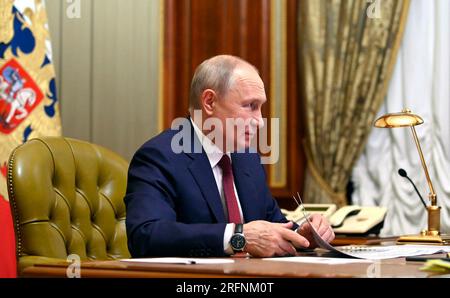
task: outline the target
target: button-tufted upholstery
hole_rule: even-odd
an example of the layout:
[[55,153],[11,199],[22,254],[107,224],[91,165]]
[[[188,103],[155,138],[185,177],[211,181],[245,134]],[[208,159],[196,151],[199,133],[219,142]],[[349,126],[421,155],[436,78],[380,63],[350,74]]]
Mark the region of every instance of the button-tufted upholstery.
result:
[[71,254],[77,254],[81,260],[103,260],[129,257],[126,238],[125,219],[126,212],[123,200],[126,188],[126,175],[128,163],[116,154],[100,146],[78,140],[60,137],[44,137],[31,140],[15,149],[10,158],[8,166],[8,189],[15,227],[19,270],[35,263],[63,261]]

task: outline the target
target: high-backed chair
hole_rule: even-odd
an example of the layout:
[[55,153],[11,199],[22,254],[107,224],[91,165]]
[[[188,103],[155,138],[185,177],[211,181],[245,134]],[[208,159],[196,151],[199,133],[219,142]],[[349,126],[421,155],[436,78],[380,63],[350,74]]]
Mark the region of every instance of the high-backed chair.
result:
[[70,254],[77,254],[81,260],[103,260],[130,257],[127,245],[125,222],[126,211],[123,199],[125,194],[128,164],[124,159],[106,148],[83,141],[60,137],[43,137],[33,139],[18,147],[11,154],[8,165],[8,190],[15,227],[19,273],[27,266],[38,263],[64,262]]

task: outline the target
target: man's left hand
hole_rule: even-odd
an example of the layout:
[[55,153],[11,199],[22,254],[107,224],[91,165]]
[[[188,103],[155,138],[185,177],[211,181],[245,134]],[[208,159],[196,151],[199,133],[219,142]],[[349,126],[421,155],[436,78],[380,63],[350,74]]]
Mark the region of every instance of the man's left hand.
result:
[[[330,242],[336,237],[329,223],[326,218],[319,214],[314,214],[309,216],[309,220],[319,236],[326,242]],[[314,248],[318,246],[314,239],[312,232],[311,227],[306,221],[300,228],[298,228],[297,232],[308,240],[310,244],[309,248]]]

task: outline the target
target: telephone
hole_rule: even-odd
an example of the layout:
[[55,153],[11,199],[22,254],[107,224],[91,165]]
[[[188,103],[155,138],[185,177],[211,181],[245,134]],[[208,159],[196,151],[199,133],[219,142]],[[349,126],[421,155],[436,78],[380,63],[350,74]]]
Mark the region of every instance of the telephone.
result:
[[[353,205],[345,206],[336,211],[336,204],[303,204],[304,207],[307,214],[313,214],[317,213],[321,214],[328,219],[335,233],[336,234],[340,234],[364,236],[371,234],[375,234],[378,235],[384,223],[384,221],[387,211],[385,207],[363,206]],[[302,222],[303,218],[303,213],[300,206],[296,210],[292,211],[281,209],[282,213],[286,216],[287,219],[296,222]]]

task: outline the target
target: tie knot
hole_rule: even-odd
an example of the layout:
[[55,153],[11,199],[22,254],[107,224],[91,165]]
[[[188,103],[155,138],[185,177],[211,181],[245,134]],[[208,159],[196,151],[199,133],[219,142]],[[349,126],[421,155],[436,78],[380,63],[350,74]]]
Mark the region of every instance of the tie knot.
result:
[[230,159],[228,155],[224,154],[218,163],[224,173],[232,171],[231,170],[231,163]]

